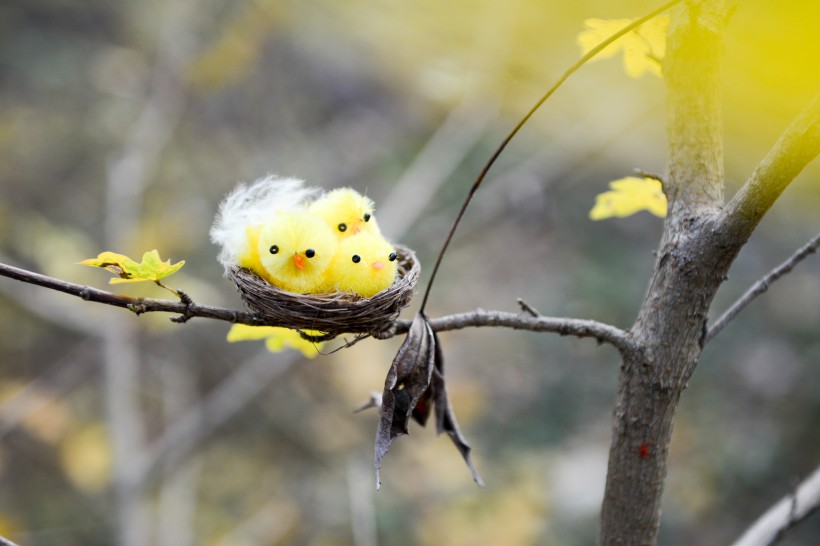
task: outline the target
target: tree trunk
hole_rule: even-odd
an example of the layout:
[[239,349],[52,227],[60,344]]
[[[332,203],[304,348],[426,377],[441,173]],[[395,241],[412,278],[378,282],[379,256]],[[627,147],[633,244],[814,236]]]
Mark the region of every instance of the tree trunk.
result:
[[656,545],[669,445],[677,403],[699,359],[709,306],[740,246],[726,243],[713,229],[715,216],[692,217],[693,228],[663,244],[653,280],[632,332],[635,349],[624,355],[620,376],[619,390],[602,515],[600,545]]
[[719,90],[721,38],[726,9],[721,1],[706,6],[690,1],[675,9],[671,19],[664,73],[668,86],[669,170],[664,188],[670,203],[652,279],[636,321],[631,330],[635,348],[623,355],[599,537],[600,545],[653,545],[657,543],[663,488],[666,472],[668,451],[677,404],[699,358],[709,307],[742,243],[721,232],[723,196],[723,153]]

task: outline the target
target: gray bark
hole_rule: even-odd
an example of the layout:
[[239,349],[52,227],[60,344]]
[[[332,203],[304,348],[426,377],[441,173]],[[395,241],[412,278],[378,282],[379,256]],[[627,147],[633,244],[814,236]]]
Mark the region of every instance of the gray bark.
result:
[[599,545],[652,545],[657,543],[664,480],[666,476],[668,450],[677,405],[700,356],[707,329],[707,312],[735,257],[767,210],[789,183],[820,150],[820,101],[816,98],[784,134],[741,191],[724,207],[723,147],[720,102],[720,76],[721,36],[730,8],[727,3],[689,1],[675,8],[672,15],[663,75],[668,83],[669,164],[665,190],[670,204],[649,288],[631,331],[633,347],[623,353],[599,540]]

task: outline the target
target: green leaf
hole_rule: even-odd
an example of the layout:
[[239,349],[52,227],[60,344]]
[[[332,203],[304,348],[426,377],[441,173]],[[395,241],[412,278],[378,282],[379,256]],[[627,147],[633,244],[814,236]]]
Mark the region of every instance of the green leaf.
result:
[[634,214],[642,210],[646,210],[657,217],[665,217],[667,209],[667,200],[662,188],[661,182],[653,178],[626,177],[609,183],[611,190],[600,194],[596,197],[596,202],[589,214],[591,220],[601,220],[616,217],[626,217]]
[[109,284],[150,281],[158,283],[160,279],[172,275],[184,265],[184,260],[171,265],[170,260],[162,262],[157,249],[143,253],[142,262],[138,263],[127,256],[108,251],[100,253],[97,258],[84,260],[78,263],[85,265],[103,268],[119,276],[109,280]]

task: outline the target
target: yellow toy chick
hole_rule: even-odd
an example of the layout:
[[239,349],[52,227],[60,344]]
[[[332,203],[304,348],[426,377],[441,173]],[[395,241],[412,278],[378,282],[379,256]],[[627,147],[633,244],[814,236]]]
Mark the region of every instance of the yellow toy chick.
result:
[[255,272],[260,276],[264,276],[264,270],[259,258],[259,240],[260,232],[263,226],[261,225],[246,226],[246,240],[242,242],[242,251],[236,258],[237,265]]
[[339,244],[335,257],[328,270],[329,282],[330,286],[337,291],[350,292],[369,298],[394,284],[397,272],[397,255],[394,247],[380,235],[373,233],[363,232],[344,239]]
[[289,211],[304,210],[308,203],[319,194],[319,189],[305,186],[302,180],[294,178],[287,178],[272,175],[259,179],[249,185],[240,184],[222,201],[210,232],[211,240],[221,247],[218,259],[227,272],[236,265],[257,271],[261,268],[258,260],[254,259],[260,227],[272,219],[279,213]]
[[338,188],[323,195],[312,203],[308,210],[313,214],[323,219],[336,235],[339,241],[360,232],[381,233],[373,215],[374,209],[373,201],[350,188]]
[[256,242],[255,248],[251,248],[249,243],[247,252],[239,256],[239,264],[250,268],[261,277],[281,289],[296,293],[311,293],[326,292],[328,288],[328,278],[326,274],[336,252],[338,243],[330,228],[319,218],[306,212],[297,210],[277,214],[273,219],[257,228],[249,228],[248,233],[249,242]]

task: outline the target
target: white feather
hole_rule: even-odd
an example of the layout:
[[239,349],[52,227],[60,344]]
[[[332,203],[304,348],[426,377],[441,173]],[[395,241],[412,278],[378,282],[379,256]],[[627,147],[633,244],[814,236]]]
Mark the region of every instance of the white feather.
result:
[[248,226],[262,223],[278,212],[292,210],[304,207],[320,192],[319,188],[305,187],[302,180],[294,178],[282,178],[272,174],[249,185],[239,184],[220,204],[210,235],[212,242],[222,247],[217,259],[227,270],[238,261],[238,257],[244,253],[247,239],[246,230]]

